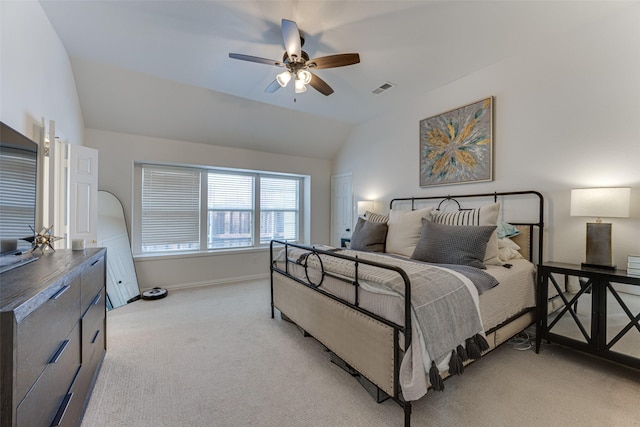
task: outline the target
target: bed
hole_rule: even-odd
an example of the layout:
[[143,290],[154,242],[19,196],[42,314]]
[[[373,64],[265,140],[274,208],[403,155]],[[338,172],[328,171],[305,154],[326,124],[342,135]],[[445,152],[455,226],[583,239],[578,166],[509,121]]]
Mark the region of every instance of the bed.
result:
[[325,346],[331,352],[331,360],[355,376],[379,402],[389,397],[403,407],[405,427],[410,425],[411,403],[426,394],[429,389],[444,390],[443,378],[462,372],[466,366],[534,323],[536,319],[536,284],[540,282],[536,266],[542,260],[544,199],[536,190],[477,194],[400,198],[391,200],[389,215],[368,212],[366,218],[359,218],[352,237],[352,248],[337,248],[321,245],[308,246],[276,240],[271,242],[271,315],[275,318],[275,310]]

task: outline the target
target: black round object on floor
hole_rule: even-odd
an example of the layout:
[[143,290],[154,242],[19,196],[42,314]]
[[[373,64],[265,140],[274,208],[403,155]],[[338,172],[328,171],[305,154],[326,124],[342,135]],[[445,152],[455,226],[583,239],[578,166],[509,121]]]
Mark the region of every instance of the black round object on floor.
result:
[[150,290],[149,290],[142,293],[142,299],[149,300],[153,300],[160,299],[166,297],[168,293],[167,290],[157,287],[154,288]]

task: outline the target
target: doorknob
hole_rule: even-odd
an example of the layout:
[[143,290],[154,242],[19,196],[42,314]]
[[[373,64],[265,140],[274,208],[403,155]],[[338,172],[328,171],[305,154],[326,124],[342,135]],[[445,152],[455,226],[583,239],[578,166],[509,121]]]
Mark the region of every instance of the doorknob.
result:
[[344,231],[349,232],[351,231],[350,228],[348,228]]

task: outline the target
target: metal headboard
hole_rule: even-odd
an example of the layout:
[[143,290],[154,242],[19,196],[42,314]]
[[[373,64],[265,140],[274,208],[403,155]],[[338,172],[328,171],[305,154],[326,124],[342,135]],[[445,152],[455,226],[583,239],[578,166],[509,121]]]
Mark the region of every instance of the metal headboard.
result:
[[[544,218],[544,198],[540,192],[528,190],[528,191],[499,192],[472,194],[457,195],[435,196],[428,196],[401,198],[396,198],[392,199],[389,206],[392,210],[394,203],[401,202],[411,202],[411,209],[416,210],[416,202],[430,200],[442,200],[438,205],[438,209],[444,201],[454,201],[461,209],[460,199],[479,199],[492,197],[494,202],[498,202],[498,197],[515,196],[525,195],[533,196],[538,198],[538,218],[536,222],[510,222],[514,225],[520,225],[529,226],[532,232],[534,227],[538,227],[537,244],[537,264],[543,263],[543,240]],[[529,240],[530,249],[529,253],[533,256],[533,231]]]

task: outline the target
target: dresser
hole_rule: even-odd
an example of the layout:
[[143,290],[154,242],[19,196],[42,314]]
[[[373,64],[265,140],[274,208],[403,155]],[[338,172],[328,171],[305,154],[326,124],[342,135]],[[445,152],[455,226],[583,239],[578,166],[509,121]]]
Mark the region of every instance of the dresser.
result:
[[37,261],[0,274],[0,427],[78,426],[80,422],[106,351],[106,250],[102,248],[90,248],[83,251],[60,250],[44,252]]

